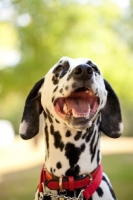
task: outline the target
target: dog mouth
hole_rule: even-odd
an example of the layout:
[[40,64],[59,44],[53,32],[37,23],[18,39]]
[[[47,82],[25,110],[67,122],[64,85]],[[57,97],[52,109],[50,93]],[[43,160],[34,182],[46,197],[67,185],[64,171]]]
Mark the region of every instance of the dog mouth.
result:
[[97,96],[96,97],[92,91],[85,87],[84,87],[76,89],[72,94],[71,92],[70,96],[65,97],[56,99],[54,106],[55,108],[56,113],[62,118],[66,120],[68,120],[73,117],[74,118],[83,118],[90,119],[93,117],[97,110],[99,105],[99,99]]

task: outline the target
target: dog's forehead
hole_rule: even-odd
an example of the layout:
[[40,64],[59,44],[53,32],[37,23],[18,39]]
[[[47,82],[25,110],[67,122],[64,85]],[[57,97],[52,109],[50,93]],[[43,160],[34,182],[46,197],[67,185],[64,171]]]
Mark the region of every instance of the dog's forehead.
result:
[[59,64],[64,62],[62,61],[67,61],[68,62],[71,69],[72,69],[77,66],[81,64],[85,64],[89,61],[93,62],[88,58],[77,58],[75,59],[65,56],[63,57],[49,70],[48,74],[53,72],[54,68]]
[[85,64],[89,61],[91,60],[88,58],[78,58],[74,59],[69,57],[62,57],[59,62],[62,61],[68,61],[68,62],[70,66],[70,67],[74,67],[81,64]]

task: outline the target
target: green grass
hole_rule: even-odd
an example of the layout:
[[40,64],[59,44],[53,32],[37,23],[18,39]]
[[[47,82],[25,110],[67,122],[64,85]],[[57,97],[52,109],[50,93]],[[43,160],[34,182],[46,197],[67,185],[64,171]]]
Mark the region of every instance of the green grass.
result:
[[103,167],[105,172],[106,172],[110,179],[117,197],[118,199],[119,200],[132,200],[133,198],[133,154],[122,154],[120,155],[111,155],[103,156]]
[[[117,198],[120,200],[129,200],[133,199],[133,155],[131,154],[123,154],[119,155],[109,155],[103,156],[103,166],[104,170],[108,175],[110,179],[116,194]],[[0,200],[30,200],[34,199],[34,195],[37,185],[39,178],[41,167],[42,166],[37,166],[37,167],[26,170],[4,175],[4,176],[0,177]]]

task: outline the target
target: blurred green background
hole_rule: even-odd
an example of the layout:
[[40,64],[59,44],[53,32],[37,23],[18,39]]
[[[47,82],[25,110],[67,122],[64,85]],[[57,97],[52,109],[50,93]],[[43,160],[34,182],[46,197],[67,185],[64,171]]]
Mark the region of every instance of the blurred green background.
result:
[[[120,99],[121,104],[125,130],[124,135],[132,136],[133,102],[133,0],[130,1],[92,0],[30,0],[1,0],[0,3],[0,83],[0,118],[9,119],[13,124],[17,134],[24,103],[24,101],[29,91],[34,84],[36,82],[45,75],[45,74],[62,56],[79,57],[87,57],[93,60],[101,70],[105,78],[110,82]],[[115,4],[119,1],[119,5]]]
[[[124,125],[124,136],[133,136],[132,126],[133,120],[133,0],[47,0],[0,0],[0,119],[5,119],[11,121],[14,127],[17,136],[22,114],[25,100],[34,83],[41,79],[45,74],[62,56],[76,57],[87,57],[94,61],[101,70],[104,76],[110,83],[118,95],[120,100]],[[120,200],[128,200],[133,198],[133,155],[129,154],[127,155],[105,156],[104,161],[106,170],[111,176]],[[19,187],[17,180],[18,174],[11,174],[4,179],[5,181],[1,187],[0,194],[2,200],[31,199],[29,196],[24,196],[28,190],[33,194],[33,189],[27,189],[27,185],[32,188],[33,180],[29,181],[30,173],[25,177],[22,172],[19,180],[23,185],[24,188],[20,191],[18,196],[14,197],[8,190],[16,192],[15,185],[16,181]],[[31,176],[34,180],[37,175],[37,168],[33,168]],[[118,172],[118,168],[114,169],[115,162],[119,161],[118,166],[122,171]],[[22,179],[25,178],[26,182],[25,188]],[[5,180],[8,179],[8,184]],[[8,195],[6,193],[7,189]],[[35,185],[36,188],[36,180]]]

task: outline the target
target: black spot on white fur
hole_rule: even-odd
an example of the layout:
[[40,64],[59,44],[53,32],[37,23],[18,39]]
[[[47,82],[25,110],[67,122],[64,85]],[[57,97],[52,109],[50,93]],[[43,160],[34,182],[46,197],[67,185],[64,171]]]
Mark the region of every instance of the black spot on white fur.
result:
[[65,150],[65,155],[69,161],[69,163],[72,169],[77,162],[78,162],[80,155],[85,149],[85,144],[83,144],[79,147],[77,147],[72,143],[68,142],[66,145]]
[[66,171],[65,175],[68,176],[74,176],[74,177],[78,176],[80,172],[80,168],[79,165],[75,165],[77,166],[71,167]]
[[48,127],[46,123],[44,130],[46,141],[47,149],[48,155],[49,157],[49,138]]
[[56,119],[55,118],[55,122],[59,124],[61,123]]
[[59,82],[58,76],[54,75],[52,78],[52,81],[54,85],[57,85]]
[[58,87],[59,86],[56,86],[53,91],[53,93],[57,91]]
[[86,136],[85,140],[87,141],[85,142],[89,142],[93,134],[94,130],[94,125],[92,125],[88,130],[87,128]]
[[56,97],[52,97],[52,104],[54,102],[55,98]]
[[97,155],[97,165],[99,165],[100,159],[100,150],[98,148]]
[[59,148],[62,152],[64,147],[64,142],[62,141],[62,137],[59,131],[54,131],[54,127],[52,124],[50,127],[51,135],[53,135],[54,139],[54,144],[55,148]]
[[61,161],[60,163],[59,161],[56,165],[57,169],[61,169],[62,167]]
[[70,88],[67,86],[65,86],[65,90],[68,90]]
[[47,119],[47,115],[45,111],[43,109],[43,114],[45,119]]
[[74,89],[78,88],[77,87],[77,83],[75,82],[73,82],[72,87]]
[[79,140],[82,134],[82,131],[78,131],[74,138],[76,141]]
[[114,192],[112,188],[105,177],[104,175],[102,179],[104,181],[105,181],[108,186],[112,196],[114,200],[116,200],[116,197]]
[[97,138],[92,151],[91,154],[92,152],[91,161],[92,163],[93,161],[93,160],[96,154],[96,152],[98,145],[99,138],[99,134],[98,133]]
[[59,92],[62,94],[63,94],[63,88],[61,88]]
[[46,107],[47,116],[48,118],[50,123],[54,123],[53,122],[51,115],[51,114],[47,108]]
[[59,64],[56,64],[58,65],[54,68],[53,72],[54,76],[52,77],[57,78],[57,76],[59,80],[60,79],[64,77],[67,73],[67,71],[68,71],[70,66],[68,61],[62,61],[64,62],[59,62]]
[[102,197],[104,193],[103,192],[102,188],[100,187],[98,187],[96,191],[99,197]]
[[85,133],[82,135],[82,139],[85,139],[89,131],[89,129],[87,128]]
[[66,137],[70,137],[71,136],[71,132],[68,130],[67,130],[65,135]]

